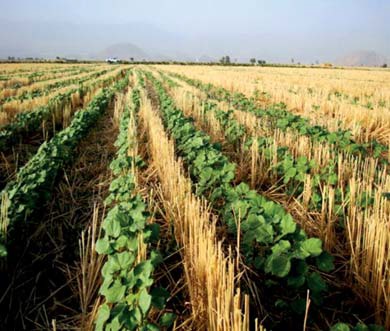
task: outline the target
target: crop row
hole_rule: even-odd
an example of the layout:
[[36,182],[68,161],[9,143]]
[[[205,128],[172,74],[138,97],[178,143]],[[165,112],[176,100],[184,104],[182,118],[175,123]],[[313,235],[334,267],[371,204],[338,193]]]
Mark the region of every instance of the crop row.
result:
[[189,78],[183,75],[170,73],[172,76],[182,80],[193,86],[198,88],[205,92],[209,97],[217,100],[230,102],[232,106],[238,109],[252,113],[263,120],[266,125],[271,128],[280,130],[284,132],[291,128],[296,131],[301,135],[309,136],[313,142],[325,142],[331,144],[337,149],[355,156],[365,156],[369,155],[380,160],[383,163],[388,164],[388,160],[382,155],[388,151],[388,147],[373,139],[370,143],[362,144],[355,142],[352,138],[352,132],[347,130],[339,130],[331,132],[325,127],[317,125],[311,125],[308,119],[298,115],[293,114],[287,110],[283,104],[275,105],[271,108],[266,110],[257,108],[254,98],[249,99],[239,92],[232,93],[225,89],[220,87],[216,87],[211,84],[205,84],[198,80]]
[[34,88],[32,89],[30,88],[19,94],[14,96],[11,96],[0,99],[0,104],[4,104],[4,103],[17,100],[22,102],[23,100],[32,99],[38,97],[49,95],[51,93],[55,90],[68,85],[74,84],[78,84],[80,85],[86,81],[97,78],[109,72],[109,70],[105,69],[104,70],[96,71],[86,74],[81,77],[77,77],[78,73],[74,74],[69,78],[60,80],[52,83],[49,83],[41,87]]
[[[134,132],[128,131],[133,127],[134,131],[136,114],[139,108],[139,91],[135,88],[132,93],[132,107],[126,105],[120,119],[119,134],[115,144],[117,148],[117,155],[110,165],[115,177],[110,186],[106,204],[112,206],[103,222],[104,236],[96,242],[96,249],[98,253],[108,257],[102,269],[103,282],[99,292],[105,299],[99,309],[96,321],[96,330],[160,330],[158,326],[149,321],[149,314],[153,306],[159,310],[163,309],[169,294],[164,288],[152,287],[154,282],[153,272],[162,259],[157,251],[139,248],[144,246],[148,248],[149,244],[158,240],[159,234],[159,226],[148,222],[150,216],[145,203],[136,190],[134,178],[134,169],[143,162],[138,155],[128,156],[136,144]],[[174,315],[165,312],[160,318],[159,322],[160,326],[168,326]]]
[[61,74],[66,73],[64,74],[71,73],[77,71],[89,71],[89,70],[97,67],[93,66],[85,68],[84,66],[74,66],[70,67],[62,67],[36,71],[27,69],[27,70],[11,72],[4,71],[0,71],[0,88],[18,88],[27,84],[27,85],[38,81],[50,79],[55,76]]
[[[255,145],[259,153],[267,160],[267,166],[272,170],[272,176],[276,176],[273,181],[279,181],[283,183],[283,190],[288,196],[292,196],[297,199],[310,210],[321,212],[326,204],[329,204],[328,198],[324,196],[324,187],[332,187],[334,194],[334,200],[332,209],[337,219],[337,223],[344,227],[346,218],[348,214],[347,208],[351,205],[345,202],[350,201],[351,190],[348,184],[342,188],[338,185],[338,177],[337,173],[338,165],[338,159],[329,160],[326,166],[319,166],[314,159],[309,159],[305,156],[296,157],[290,152],[288,148],[275,145],[274,137],[251,137],[246,127],[235,119],[233,110],[226,111],[220,110],[214,102],[206,100],[204,107],[205,113],[211,112],[220,125],[223,133],[226,139],[232,146],[236,146],[236,150],[243,148],[248,154]],[[375,192],[361,192],[358,197],[353,199],[357,203],[357,207],[364,210],[373,204]],[[307,183],[309,183],[311,192],[309,200],[305,201],[304,191],[308,189]],[[307,180],[309,175],[310,181]]]
[[116,91],[123,89],[128,83],[128,75],[125,78],[118,82],[112,87],[104,90],[98,95],[93,100],[85,109],[77,112],[69,126],[57,134],[49,141],[42,144],[37,152],[24,167],[20,169],[15,180],[8,183],[1,194],[2,200],[2,209],[3,213],[1,222],[0,233],[0,256],[7,256],[6,242],[9,233],[16,223],[26,221],[33,211],[45,201],[49,199],[56,178],[62,167],[71,160],[75,149],[80,141],[88,132],[93,125],[106,109],[113,97]]
[[[44,106],[41,106],[30,111],[24,112],[17,114],[13,122],[2,127],[0,134],[0,151],[8,149],[24,135],[28,133],[37,131],[40,127],[43,121],[51,119],[57,109],[60,109],[62,114],[64,106],[71,103],[73,94],[85,95],[87,92],[102,86],[103,87],[108,85],[115,81],[118,77],[118,75],[114,75],[102,80],[97,80],[87,85],[81,85],[80,87],[72,89],[64,93],[59,94],[50,99],[48,103]],[[120,71],[119,76],[124,74],[124,71]]]
[[159,81],[148,73],[148,79],[152,81],[159,97],[163,122],[175,141],[178,153],[186,163],[197,193],[208,198],[218,210],[223,223],[227,226],[229,232],[233,237],[240,231],[240,249],[246,263],[265,276],[264,285],[270,288],[275,304],[280,307],[286,307],[300,313],[304,312],[306,303],[306,288],[311,289],[311,297],[315,303],[320,304],[327,286],[318,271],[312,271],[313,266],[325,272],[333,270],[333,259],[329,254],[323,251],[321,239],[315,238],[308,238],[304,231],[298,227],[291,216],[280,205],[269,200],[252,190],[244,183],[235,186],[235,164],[228,162],[226,157],[222,154],[218,145],[212,144],[209,136],[195,128],[191,119],[185,117],[181,110],[177,109]]
[[88,67],[76,67],[68,68],[60,70],[48,71],[38,71],[30,72],[24,75],[14,75],[4,76],[0,75],[0,91],[5,88],[10,89],[17,89],[35,83],[39,83],[57,78],[62,77],[70,76],[75,74],[91,72],[97,69],[99,67],[92,66]]
[[[351,262],[344,265],[350,276],[350,286],[360,293],[376,312],[377,323],[387,323],[390,304],[387,293],[389,288],[381,284],[389,284],[390,274],[387,265],[389,254],[386,244],[390,238],[387,232],[389,216],[389,177],[386,173],[386,166],[380,168],[373,159],[359,160],[343,155],[329,157],[332,153],[330,145],[319,144],[306,148],[307,137],[298,142],[294,139],[285,142],[279,137],[289,137],[286,135],[272,134],[272,130],[263,129],[263,124],[256,120],[255,116],[237,110],[221,111],[211,100],[200,97],[197,103],[202,102],[202,111],[195,112],[201,122],[206,119],[206,127],[228,141],[227,148],[235,147],[235,154],[240,161],[244,156],[252,162],[249,172],[253,187],[259,184],[283,194],[282,199],[293,209],[299,209],[302,216],[301,222],[325,241],[325,247],[338,255],[342,255]],[[213,121],[218,121],[221,129],[213,130]],[[303,142],[304,149],[298,146]],[[204,117],[204,112],[210,113]]]
[[[326,186],[334,186],[337,182],[337,175],[334,169],[334,162],[323,168],[318,167],[313,160],[309,160],[305,157],[300,157],[296,160],[286,147],[279,147],[274,145],[273,137],[250,137],[244,125],[235,120],[232,109],[228,111],[218,110],[215,102],[201,99],[202,103],[204,107],[204,111],[199,114],[202,118],[206,113],[212,113],[213,118],[219,123],[221,133],[230,146],[234,146],[237,153],[241,153],[241,147],[250,154],[253,147],[257,148],[261,154],[267,159],[268,165],[273,167],[273,175],[277,174],[276,182],[283,182],[283,191],[289,195],[298,198],[302,198],[302,193],[305,188],[305,180],[306,176],[315,170],[315,174],[312,177],[311,184],[310,209],[314,209],[320,213],[323,208],[322,203],[329,203],[323,199],[323,188]],[[344,224],[345,217],[344,212],[345,203],[348,199],[349,189],[347,189],[347,196],[342,196],[343,192],[338,188],[335,188],[335,213],[339,218],[339,224]],[[369,203],[370,198],[368,193],[364,192],[357,203],[364,209]],[[277,163],[273,165],[275,158],[276,153]],[[174,84],[166,82],[170,87]],[[257,142],[253,145],[255,138]],[[375,328],[372,324],[370,327]]]

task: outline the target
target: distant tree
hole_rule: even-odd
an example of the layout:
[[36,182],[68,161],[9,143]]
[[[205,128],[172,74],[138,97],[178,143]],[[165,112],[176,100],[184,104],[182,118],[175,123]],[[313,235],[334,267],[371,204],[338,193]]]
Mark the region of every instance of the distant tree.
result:
[[226,55],[228,56],[224,56],[220,59],[220,63],[223,64],[229,64],[231,63],[230,58],[230,56]]
[[291,63],[294,64],[295,60],[294,62],[294,58],[291,58]]
[[382,65],[383,68],[387,68],[388,67],[387,63],[386,63]]
[[131,57],[130,60],[132,62],[134,62],[134,57]]
[[60,60],[61,58],[58,56],[56,56],[56,60]]
[[259,60],[257,61],[259,65],[265,65],[266,63],[266,61],[264,60]]
[[255,66],[256,60],[255,58],[251,58],[250,61],[250,62],[253,66],[254,64]]

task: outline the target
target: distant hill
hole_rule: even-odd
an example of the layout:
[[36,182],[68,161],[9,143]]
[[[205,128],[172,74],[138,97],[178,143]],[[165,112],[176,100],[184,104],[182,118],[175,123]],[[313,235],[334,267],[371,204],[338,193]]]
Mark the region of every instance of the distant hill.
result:
[[386,63],[390,65],[389,57],[388,58],[373,51],[358,51],[346,55],[336,60],[336,65],[349,66],[365,66],[372,67],[381,66]]
[[177,58],[176,51],[184,50],[187,54],[187,46],[186,39],[176,32],[171,33],[147,23],[135,22],[115,24],[111,23],[73,23],[57,21],[7,21],[0,19],[0,59],[10,56],[19,57],[41,57],[48,58],[63,57],[83,59],[105,59],[108,55],[127,58],[152,60]]
[[136,45],[129,43],[119,43],[110,46],[99,52],[94,56],[96,59],[103,60],[107,58],[114,57],[124,60],[128,60],[133,57],[135,61],[140,60],[149,60],[149,55]]

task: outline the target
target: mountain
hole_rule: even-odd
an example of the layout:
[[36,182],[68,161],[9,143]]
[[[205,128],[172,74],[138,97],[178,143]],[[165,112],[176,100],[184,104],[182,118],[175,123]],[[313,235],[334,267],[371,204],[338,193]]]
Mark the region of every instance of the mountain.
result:
[[136,45],[129,43],[117,43],[119,44],[114,44],[110,46],[99,52],[95,55],[93,57],[99,60],[103,60],[107,58],[114,57],[124,60],[128,60],[133,57],[135,61],[140,60],[146,60],[151,59],[149,55]]
[[[307,46],[307,41],[303,35],[295,34],[286,39],[285,32],[281,30],[272,31],[268,30],[241,32],[235,32],[234,28],[221,31],[187,32],[183,29],[174,29],[168,31],[161,27],[150,23],[142,22],[115,23],[83,22],[74,23],[53,20],[31,21],[26,20],[18,21],[0,19],[0,59],[10,56],[19,57],[42,57],[47,58],[64,57],[82,59],[103,59],[110,56],[127,59],[131,57],[135,59],[156,60],[198,61],[205,62],[218,61],[222,56],[229,55],[233,61],[247,62],[249,58],[253,57],[271,62],[290,63],[290,59],[294,58],[296,62],[311,63],[317,60],[321,62],[327,62],[346,52],[363,47],[370,49],[375,47],[352,43],[347,43],[349,37],[342,35],[330,42]],[[342,65],[357,65],[376,66],[385,64],[385,58],[373,52],[364,51],[347,54],[336,62]],[[387,47],[382,51],[388,55]],[[336,37],[338,33],[335,29],[334,33]]]
[[390,59],[373,51],[357,51],[348,54],[336,60],[336,65],[349,66],[359,66],[374,67],[381,66],[386,63],[390,65]]
[[[23,57],[40,57],[53,58],[57,56],[83,59],[104,58],[108,55],[128,58],[128,54],[136,59],[144,58],[152,60],[181,57],[182,53],[177,56],[176,51],[185,50],[184,39],[178,32],[171,33],[147,23],[135,22],[123,24],[93,23],[74,23],[47,21],[38,22],[34,21],[10,21],[0,20],[0,59],[8,56]],[[117,51],[118,55],[110,54]]]

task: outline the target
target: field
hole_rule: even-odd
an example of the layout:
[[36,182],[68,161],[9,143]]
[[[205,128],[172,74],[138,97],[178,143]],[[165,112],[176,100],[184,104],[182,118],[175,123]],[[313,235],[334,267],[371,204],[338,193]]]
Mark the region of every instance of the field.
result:
[[390,330],[390,69],[317,68],[241,66],[62,64],[0,64],[0,175],[1,197],[0,235],[0,319],[3,330],[294,330],[370,331]]

